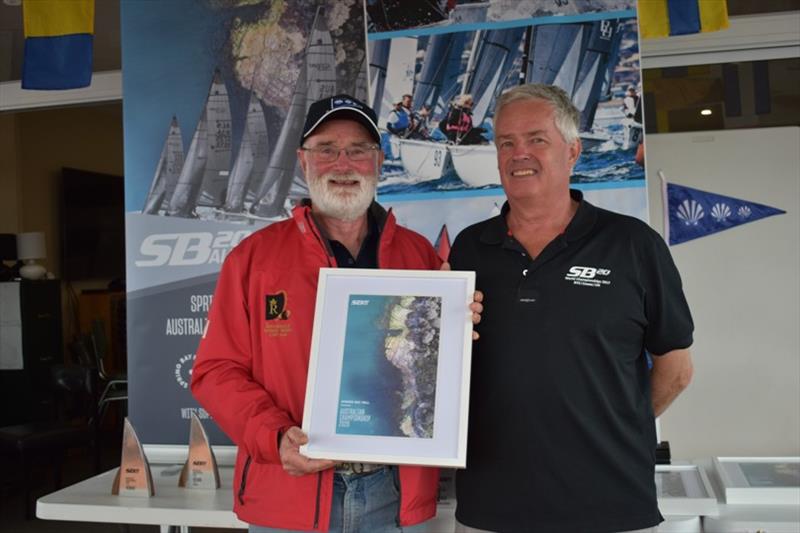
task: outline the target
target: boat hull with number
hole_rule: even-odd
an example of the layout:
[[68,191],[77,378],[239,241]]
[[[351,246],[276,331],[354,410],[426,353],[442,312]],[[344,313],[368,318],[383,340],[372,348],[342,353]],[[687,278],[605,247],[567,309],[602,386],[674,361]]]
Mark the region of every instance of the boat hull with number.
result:
[[431,181],[436,180],[452,169],[452,160],[446,143],[421,140],[400,139],[400,157],[404,167],[408,174],[419,179],[419,181]]

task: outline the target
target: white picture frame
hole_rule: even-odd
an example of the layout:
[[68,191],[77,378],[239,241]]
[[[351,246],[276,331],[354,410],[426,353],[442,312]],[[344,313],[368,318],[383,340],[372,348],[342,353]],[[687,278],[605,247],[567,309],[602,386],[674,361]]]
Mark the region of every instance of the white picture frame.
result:
[[300,448],[301,453],[312,458],[380,464],[406,464],[449,467],[465,467],[472,344],[472,323],[469,305],[474,298],[475,272],[321,268],[319,276],[302,430],[309,436],[309,442]]
[[747,505],[798,505],[800,501],[800,457],[791,456],[789,457],[715,457],[713,461],[723,489],[726,503],[730,505],[742,504]]
[[688,464],[678,464],[676,465],[656,465],[655,475],[656,481],[658,506],[662,514],[674,516],[718,516],[718,502],[711,484],[704,470],[696,465]]

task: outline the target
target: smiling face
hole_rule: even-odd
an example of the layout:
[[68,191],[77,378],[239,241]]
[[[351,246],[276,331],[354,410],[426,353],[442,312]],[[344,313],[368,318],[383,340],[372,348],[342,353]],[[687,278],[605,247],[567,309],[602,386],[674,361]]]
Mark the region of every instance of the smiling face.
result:
[[571,171],[580,154],[581,147],[578,139],[568,144],[556,126],[553,105],[542,99],[526,99],[513,101],[505,105],[495,120],[495,143],[497,148],[498,162],[502,186],[511,204],[525,201],[542,202],[568,194]]
[[[384,156],[380,150],[374,150],[368,159],[361,161],[351,161],[343,150],[334,161],[326,163],[319,162],[314,152],[300,149],[297,154],[308,185],[313,209],[320,214],[342,220],[354,220],[364,215],[375,195],[378,172]],[[318,126],[304,144],[304,148],[313,149],[328,147],[339,150],[358,146],[374,146],[375,142],[363,126],[351,120],[343,120],[331,119]]]

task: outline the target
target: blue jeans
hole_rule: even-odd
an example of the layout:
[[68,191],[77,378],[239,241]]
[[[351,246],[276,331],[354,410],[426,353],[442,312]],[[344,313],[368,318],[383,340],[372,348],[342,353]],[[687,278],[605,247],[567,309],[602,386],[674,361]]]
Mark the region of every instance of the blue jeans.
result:
[[[364,474],[334,475],[333,494],[329,531],[335,533],[413,533],[424,531],[424,525],[409,527],[401,527],[397,525],[399,510],[399,498],[397,474],[397,466],[392,466]],[[291,530],[276,529],[250,525],[249,533],[285,533]]]

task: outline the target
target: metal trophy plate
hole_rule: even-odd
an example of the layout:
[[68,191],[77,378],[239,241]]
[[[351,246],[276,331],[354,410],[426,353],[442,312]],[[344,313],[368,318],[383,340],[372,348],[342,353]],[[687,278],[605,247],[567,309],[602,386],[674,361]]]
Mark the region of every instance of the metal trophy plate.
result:
[[181,472],[179,480],[179,486],[191,489],[208,489],[212,490],[220,488],[221,484],[217,463],[206,432],[197,414],[192,412],[190,431],[190,437],[188,457]]
[[121,496],[150,497],[154,495],[154,487],[150,467],[141,444],[132,425],[127,417],[125,419],[120,467],[113,481],[112,494]]

